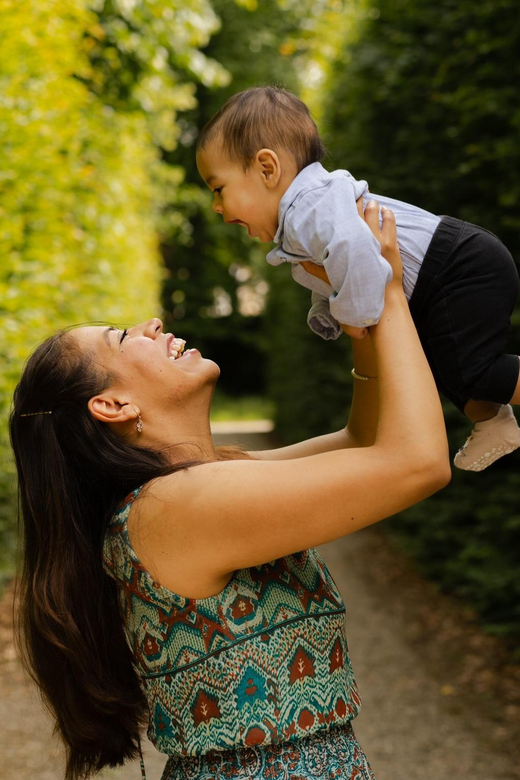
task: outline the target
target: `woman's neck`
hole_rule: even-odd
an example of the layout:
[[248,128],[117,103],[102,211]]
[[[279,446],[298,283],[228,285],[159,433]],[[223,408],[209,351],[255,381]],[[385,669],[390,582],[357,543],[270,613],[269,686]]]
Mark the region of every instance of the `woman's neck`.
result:
[[215,444],[212,437],[209,419],[199,420],[195,425],[189,417],[180,420],[178,416],[174,421],[162,421],[158,420],[146,427],[146,422],[143,418],[143,431],[138,440],[140,444],[155,450],[161,451],[169,462],[173,465],[181,460],[214,460],[216,456]]

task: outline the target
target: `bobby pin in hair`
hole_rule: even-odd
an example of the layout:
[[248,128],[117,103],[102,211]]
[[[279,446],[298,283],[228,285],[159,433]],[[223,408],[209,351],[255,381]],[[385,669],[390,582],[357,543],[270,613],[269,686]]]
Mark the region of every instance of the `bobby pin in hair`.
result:
[[50,411],[42,411],[31,413],[26,413],[20,414],[20,417],[27,417],[41,415],[49,415],[53,413],[52,410]]

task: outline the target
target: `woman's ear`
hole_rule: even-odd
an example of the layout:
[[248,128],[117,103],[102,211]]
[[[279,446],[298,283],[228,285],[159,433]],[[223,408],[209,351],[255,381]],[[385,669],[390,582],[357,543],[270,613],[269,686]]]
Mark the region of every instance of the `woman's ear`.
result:
[[255,164],[260,173],[265,185],[270,189],[275,188],[278,184],[282,175],[282,171],[280,159],[277,154],[273,150],[265,148],[260,150],[255,157]]
[[90,399],[88,403],[89,410],[93,417],[102,422],[109,423],[122,423],[137,419],[140,409],[127,402],[120,402],[116,400],[111,396],[107,394],[100,394]]

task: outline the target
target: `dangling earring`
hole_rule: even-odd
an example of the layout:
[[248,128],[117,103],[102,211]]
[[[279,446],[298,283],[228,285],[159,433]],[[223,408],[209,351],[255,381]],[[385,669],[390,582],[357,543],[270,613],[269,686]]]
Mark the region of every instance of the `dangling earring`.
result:
[[142,419],[139,411],[135,410],[137,411],[136,430],[139,434],[141,434],[143,429]]

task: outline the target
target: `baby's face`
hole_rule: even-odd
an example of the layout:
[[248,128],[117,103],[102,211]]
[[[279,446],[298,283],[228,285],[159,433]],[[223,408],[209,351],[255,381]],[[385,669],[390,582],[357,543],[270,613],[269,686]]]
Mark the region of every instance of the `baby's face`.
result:
[[281,194],[266,183],[265,171],[256,159],[245,172],[241,163],[230,160],[216,141],[208,144],[197,156],[197,166],[200,174],[214,195],[213,210],[221,215],[227,224],[238,224],[248,229],[249,236],[258,238],[263,242],[271,242],[277,230],[278,224],[278,210]]

